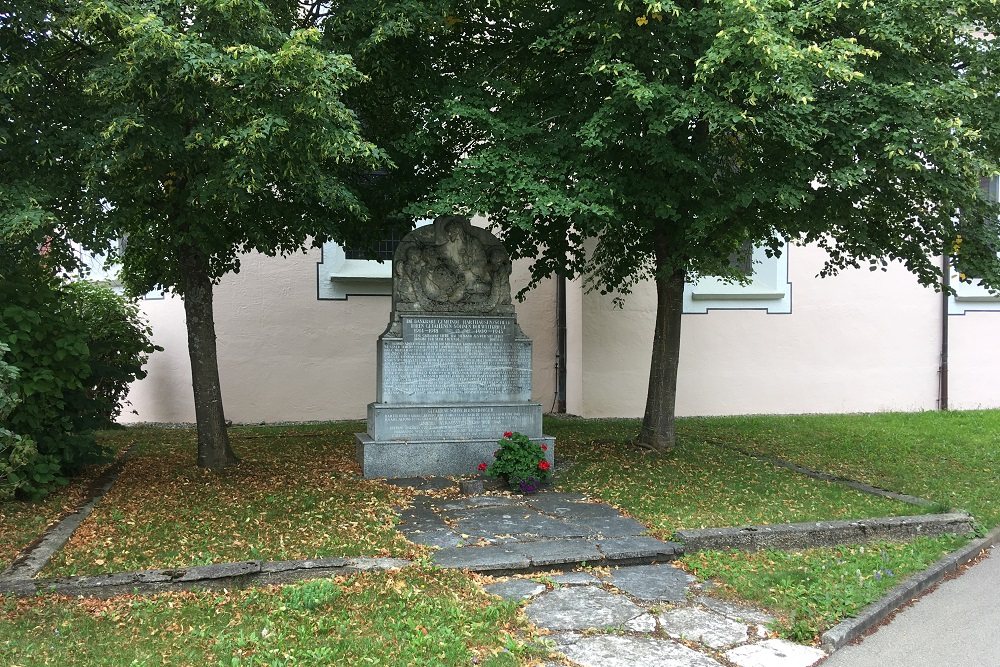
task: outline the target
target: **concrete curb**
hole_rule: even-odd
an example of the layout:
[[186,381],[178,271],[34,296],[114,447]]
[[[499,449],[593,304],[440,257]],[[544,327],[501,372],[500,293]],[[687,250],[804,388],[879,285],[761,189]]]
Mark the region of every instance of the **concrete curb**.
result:
[[92,512],[97,504],[111,488],[117,480],[129,458],[135,444],[128,447],[92,484],[88,492],[88,497],[76,510],[64,515],[30,544],[22,550],[6,570],[0,573],[0,587],[5,582],[32,578],[38,574],[64,545],[79,526]]
[[23,597],[46,593],[93,598],[104,598],[127,594],[150,594],[168,591],[200,589],[242,588],[254,585],[284,584],[311,579],[331,577],[373,570],[387,571],[398,570],[411,565],[410,560],[389,558],[323,558],[325,559],[266,562],[252,561],[223,563],[179,569],[152,570],[54,579],[10,579],[0,582],[0,593]]
[[962,534],[972,532],[972,517],[964,513],[949,513],[895,517],[888,517],[847,521],[829,521],[677,531],[673,538],[682,543],[686,553],[704,550],[718,550],[729,549],[752,551],[771,548],[789,550],[847,544],[856,544],[879,540],[904,540],[919,536],[933,536],[949,533]]
[[821,635],[821,648],[830,653],[857,639],[871,629],[885,620],[902,606],[923,593],[994,545],[1000,543],[1000,525],[983,538],[976,540],[944,557],[925,570],[913,575],[889,591],[885,596],[860,610],[856,616],[846,619]]

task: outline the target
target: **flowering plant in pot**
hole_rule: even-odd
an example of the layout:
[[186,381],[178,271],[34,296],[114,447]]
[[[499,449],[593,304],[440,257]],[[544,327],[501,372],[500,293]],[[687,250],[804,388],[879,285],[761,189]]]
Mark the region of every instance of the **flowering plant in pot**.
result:
[[520,433],[507,431],[498,442],[499,447],[494,453],[494,460],[491,464],[480,463],[478,469],[489,477],[506,479],[508,486],[523,493],[535,493],[551,476],[550,464],[545,456],[547,445],[537,443]]

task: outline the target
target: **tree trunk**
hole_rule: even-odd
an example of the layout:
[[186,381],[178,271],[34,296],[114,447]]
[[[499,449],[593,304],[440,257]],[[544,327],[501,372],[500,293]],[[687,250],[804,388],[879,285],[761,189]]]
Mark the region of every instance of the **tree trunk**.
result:
[[213,306],[213,285],[210,277],[207,257],[198,248],[186,247],[181,253],[183,299],[185,310],[198,436],[198,467],[220,470],[239,461],[230,446],[224,415],[219,376]]
[[656,276],[657,299],[656,318],[646,407],[638,444],[655,451],[666,452],[674,447],[676,439],[675,414],[677,376],[680,352],[680,339],[685,275],[682,270],[667,276]]

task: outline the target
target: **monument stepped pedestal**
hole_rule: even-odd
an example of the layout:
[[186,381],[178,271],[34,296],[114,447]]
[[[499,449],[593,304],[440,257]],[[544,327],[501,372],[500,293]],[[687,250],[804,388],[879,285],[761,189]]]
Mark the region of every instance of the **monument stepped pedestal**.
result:
[[403,238],[394,256],[393,317],[378,342],[378,376],[376,401],[368,406],[367,433],[356,434],[357,457],[365,477],[398,477],[475,474],[479,462],[490,462],[504,431],[515,431],[548,445],[547,456],[554,465],[554,439],[542,434],[542,405],[531,401],[531,343],[518,326],[509,292],[510,259],[497,238],[459,217],[443,217]]

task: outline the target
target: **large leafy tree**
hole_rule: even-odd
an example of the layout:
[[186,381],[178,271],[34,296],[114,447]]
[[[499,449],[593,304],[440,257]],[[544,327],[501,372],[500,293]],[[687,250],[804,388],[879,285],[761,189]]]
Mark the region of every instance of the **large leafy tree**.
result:
[[148,0],[124,2],[105,0],[52,0],[47,4],[17,0],[3,15],[21,30],[3,29],[4,45],[23,41],[28,45],[4,64],[4,79],[25,106],[0,112],[0,122],[25,114],[27,126],[4,147],[5,172],[11,159],[47,176],[38,190],[5,202],[15,216],[32,210],[55,218],[78,240],[95,249],[107,249],[112,239],[128,239],[117,253],[123,279],[137,293],[159,285],[174,290],[184,298],[198,432],[198,465],[218,469],[236,461],[226,431],[218,370],[212,296],[214,284],[227,272],[238,271],[240,253],[286,254],[340,235],[353,224],[362,224],[370,217],[357,189],[390,163],[386,155],[363,137],[358,117],[343,102],[344,91],[364,80],[349,57],[320,46],[321,34],[314,28],[298,29],[302,20],[297,3],[278,0]]
[[1000,34],[1000,4],[987,0],[917,0],[889,3],[858,0],[696,0],[671,2],[559,0],[547,3],[455,3],[447,37],[437,42],[455,91],[441,115],[427,123],[450,123],[464,129],[463,162],[415,212],[461,210],[488,214],[517,255],[535,258],[534,279],[554,274],[586,274],[593,288],[622,296],[644,278],[656,281],[657,309],[648,398],[639,443],[661,451],[675,444],[674,409],[684,283],[703,275],[741,278],[728,259],[747,242],[777,250],[782,239],[819,245],[830,253],[823,275],[849,267],[883,268],[891,261],[901,262],[926,286],[941,282],[940,256],[961,236],[962,265],[989,284],[1000,287],[998,211],[980,196],[980,177],[1000,171],[1000,72],[993,35]]

